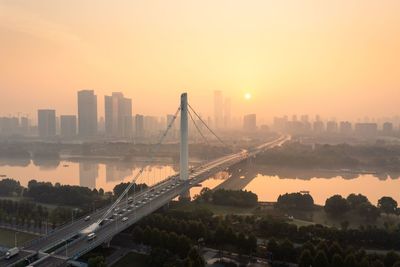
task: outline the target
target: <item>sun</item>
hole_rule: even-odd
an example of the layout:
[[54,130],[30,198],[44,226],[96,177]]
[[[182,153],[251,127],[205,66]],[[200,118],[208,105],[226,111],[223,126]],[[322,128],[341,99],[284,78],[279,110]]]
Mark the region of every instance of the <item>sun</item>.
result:
[[250,100],[252,97],[251,93],[245,93],[244,97],[246,100]]

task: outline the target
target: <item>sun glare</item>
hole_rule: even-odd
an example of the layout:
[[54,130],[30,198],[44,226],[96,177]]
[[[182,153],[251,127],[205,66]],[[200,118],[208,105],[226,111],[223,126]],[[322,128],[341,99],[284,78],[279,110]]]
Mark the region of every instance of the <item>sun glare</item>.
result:
[[246,93],[244,96],[244,97],[246,100],[250,100],[252,96],[250,93]]

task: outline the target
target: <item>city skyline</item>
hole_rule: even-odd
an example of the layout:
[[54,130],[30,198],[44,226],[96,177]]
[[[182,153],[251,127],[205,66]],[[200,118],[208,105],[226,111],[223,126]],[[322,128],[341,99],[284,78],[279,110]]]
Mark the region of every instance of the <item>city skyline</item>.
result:
[[[76,108],[74,92],[86,88],[94,89],[99,97],[118,90],[136,102],[134,113],[157,115],[171,113],[181,92],[187,91],[191,102],[202,114],[213,115],[212,95],[214,90],[222,91],[231,97],[232,117],[252,113],[270,120],[274,115],[293,114],[320,114],[324,117],[348,118],[352,120],[366,116],[373,117],[393,116],[398,114],[397,101],[400,97],[399,65],[400,61],[400,19],[398,15],[400,5],[399,1],[389,0],[378,3],[373,1],[321,3],[315,0],[305,3],[286,1],[278,2],[255,1],[251,4],[240,2],[191,1],[151,2],[120,2],[116,6],[96,2],[96,10],[92,11],[93,1],[71,3],[44,1],[34,4],[28,1],[1,1],[0,7],[4,16],[0,16],[0,58],[0,88],[7,96],[0,99],[0,115],[23,113],[35,114],[37,109],[45,108],[56,109],[62,114],[72,114]],[[251,99],[244,98],[248,94],[252,95]],[[98,106],[103,106],[101,99]]]

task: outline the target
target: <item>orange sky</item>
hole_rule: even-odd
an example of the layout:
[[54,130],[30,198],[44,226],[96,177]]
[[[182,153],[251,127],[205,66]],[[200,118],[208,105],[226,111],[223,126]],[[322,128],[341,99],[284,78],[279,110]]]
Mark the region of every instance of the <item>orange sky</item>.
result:
[[[76,113],[76,90],[88,88],[95,89],[100,99],[99,115],[102,115],[103,95],[120,90],[133,99],[134,113],[155,114],[172,113],[177,106],[179,93],[186,89],[189,93],[190,103],[204,114],[212,114],[212,102],[213,90],[221,90],[232,98],[236,116],[253,111],[264,117],[296,113],[320,114],[328,118],[357,118],[367,116],[399,115],[400,94],[400,1],[396,0],[338,0],[334,1],[308,0],[278,1],[256,0],[167,0],[126,1],[74,0],[0,0],[0,115],[16,114],[16,112],[34,113],[37,108],[56,108],[58,114]],[[243,96],[247,91],[253,94],[251,101],[245,101]]]

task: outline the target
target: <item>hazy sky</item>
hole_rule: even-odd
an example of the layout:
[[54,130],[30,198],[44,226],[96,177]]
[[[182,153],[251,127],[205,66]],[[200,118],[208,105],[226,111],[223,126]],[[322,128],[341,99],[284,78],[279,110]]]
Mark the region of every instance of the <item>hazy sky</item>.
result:
[[[395,115],[400,113],[400,0],[338,0],[332,1],[314,0],[273,1],[265,0],[129,0],[124,1],[78,0],[0,0],[0,115],[33,112],[38,108],[56,108],[58,114],[76,113],[76,90],[89,88],[98,93],[101,116],[103,107],[103,95],[120,90],[133,99],[134,113],[155,114],[172,113],[178,105],[180,91],[189,91],[189,102],[204,114],[212,114],[213,90],[221,90],[232,98],[234,114],[256,112],[266,117],[296,113],[320,114],[328,118]],[[243,96],[251,92],[252,98],[246,101]]]

